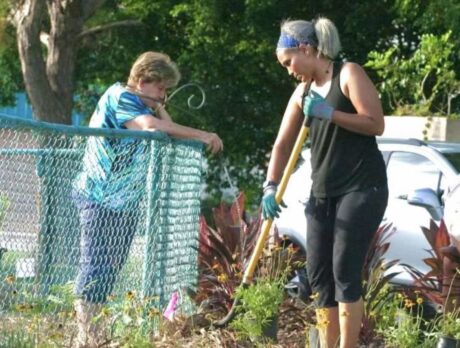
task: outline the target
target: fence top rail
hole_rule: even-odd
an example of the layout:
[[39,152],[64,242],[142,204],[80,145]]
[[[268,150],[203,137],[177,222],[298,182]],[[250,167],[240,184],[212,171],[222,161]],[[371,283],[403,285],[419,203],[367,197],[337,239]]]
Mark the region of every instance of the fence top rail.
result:
[[74,136],[98,136],[114,138],[132,138],[168,142],[173,141],[188,145],[201,147],[202,143],[195,140],[191,140],[177,139],[170,137],[165,133],[161,131],[143,131],[119,129],[111,129],[95,128],[80,126],[72,126],[27,119],[24,119],[0,113],[0,129],[5,128],[28,130],[32,130],[42,132],[56,133]]
[[29,148],[0,148],[0,156],[16,156],[21,155],[44,156],[51,155],[72,156],[77,156],[81,154],[82,150],[80,149],[59,149]]

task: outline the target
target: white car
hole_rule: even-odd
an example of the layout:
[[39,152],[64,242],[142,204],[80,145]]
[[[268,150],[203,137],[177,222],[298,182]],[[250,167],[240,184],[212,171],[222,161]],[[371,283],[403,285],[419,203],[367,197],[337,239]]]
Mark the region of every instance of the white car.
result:
[[450,234],[452,244],[456,247],[460,254],[460,180],[458,180],[458,184],[447,194],[445,201],[444,219],[449,236]]
[[[386,163],[389,189],[389,202],[381,224],[392,224],[396,231],[389,240],[390,246],[385,256],[385,261],[398,260],[402,264],[410,265],[425,273],[430,269],[422,260],[430,256],[428,252],[431,248],[424,236],[421,227],[429,227],[431,219],[439,223],[443,216],[444,206],[444,200],[460,181],[460,143],[432,142],[425,142],[414,139],[395,139],[379,138],[377,141]],[[306,235],[308,231],[304,211],[310,193],[311,181],[310,153],[308,149],[303,151],[296,169],[290,178],[283,199],[287,206],[275,221],[279,234],[287,236],[293,243],[302,247],[305,252],[306,245]],[[400,272],[391,282],[405,286],[413,284],[413,280],[409,273],[401,265],[395,265],[387,272]],[[290,285],[295,286],[297,279]]]

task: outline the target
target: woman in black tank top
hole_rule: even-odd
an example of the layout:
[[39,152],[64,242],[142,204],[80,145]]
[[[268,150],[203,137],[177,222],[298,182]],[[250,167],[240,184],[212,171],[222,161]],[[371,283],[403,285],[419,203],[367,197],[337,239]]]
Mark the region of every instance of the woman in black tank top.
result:
[[[340,42],[336,27],[325,17],[310,22],[298,20],[283,22],[276,52],[279,63],[294,77],[301,82],[293,93],[287,106],[269,163],[262,204],[264,218],[276,218],[280,209],[275,200],[276,189],[305,116],[310,118],[311,159],[312,169],[312,192],[306,209],[307,225],[307,272],[316,300],[318,311],[329,324],[324,329],[322,347],[335,347],[338,341],[341,348],[357,346],[363,313],[362,284],[361,273],[370,242],[381,221],[388,199],[387,179],[383,158],[377,147],[375,136],[384,133],[384,119],[381,104],[375,87],[362,68],[354,63],[332,63],[340,50]],[[339,331],[341,327],[346,328],[344,333]]]

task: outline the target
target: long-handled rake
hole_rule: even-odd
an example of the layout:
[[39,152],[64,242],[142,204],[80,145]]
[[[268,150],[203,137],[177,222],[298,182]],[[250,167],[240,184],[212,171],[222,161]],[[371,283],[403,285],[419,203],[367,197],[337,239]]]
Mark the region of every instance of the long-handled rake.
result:
[[[275,197],[276,202],[280,204],[290,177],[296,164],[301,152],[303,143],[305,142],[309,132],[309,118],[305,118],[305,121],[298,135],[294,146],[284,172]],[[262,223],[261,231],[250,259],[244,273],[242,282],[240,286],[246,289],[253,281],[253,275],[267,238],[273,221],[272,219],[267,219]],[[232,307],[226,316],[220,320],[212,324],[216,327],[225,327],[235,316],[236,312],[236,308],[240,302],[238,297],[235,297]]]

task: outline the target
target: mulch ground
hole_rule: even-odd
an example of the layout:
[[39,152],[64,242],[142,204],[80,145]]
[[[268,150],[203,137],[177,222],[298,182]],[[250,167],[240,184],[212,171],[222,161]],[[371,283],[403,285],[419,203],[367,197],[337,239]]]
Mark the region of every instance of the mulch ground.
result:
[[178,321],[170,326],[163,335],[154,339],[155,347],[161,348],[180,347],[189,348],[196,347],[249,348],[253,347],[290,348],[302,348],[306,347],[306,328],[308,324],[312,322],[312,311],[303,302],[292,299],[286,299],[280,309],[280,314],[278,323],[277,342],[266,344],[258,344],[248,341],[243,341],[239,339],[234,331],[229,328],[219,329],[209,329],[208,321],[203,317],[200,324],[200,317],[195,317],[193,326],[190,325],[190,321]]

